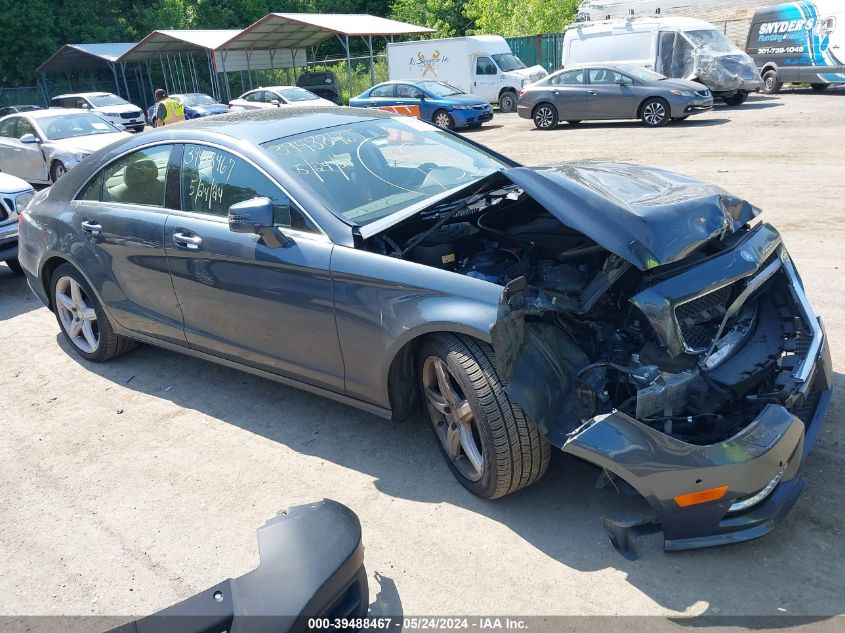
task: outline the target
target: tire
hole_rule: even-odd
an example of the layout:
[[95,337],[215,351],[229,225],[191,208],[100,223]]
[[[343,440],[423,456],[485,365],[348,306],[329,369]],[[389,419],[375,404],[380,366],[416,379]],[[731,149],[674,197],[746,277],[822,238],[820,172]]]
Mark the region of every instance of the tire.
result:
[[826,83],[812,83],[811,85],[811,89],[816,92],[820,92],[826,90],[830,87],[830,84]]
[[432,122],[436,125],[445,129],[454,130],[455,126],[454,118],[445,110],[441,109],[434,112],[432,118]]
[[99,301],[84,277],[70,264],[63,264],[54,271],[50,284],[52,305],[62,333],[78,355],[87,360],[94,362],[106,362],[137,347],[139,343],[115,333],[111,324]]
[[778,94],[782,88],[783,84],[780,80],[779,82],[777,71],[770,69],[763,73],[762,79],[763,77],[764,84],[762,90],[763,94]]
[[728,97],[722,97],[723,101],[729,106],[738,106],[745,102],[748,97],[748,92],[741,91],[737,91],[735,94]]
[[55,184],[67,171],[66,167],[62,161],[54,161],[50,169],[50,178],[52,183]]
[[467,490],[484,499],[495,499],[517,491],[539,480],[547,471],[551,457],[551,448],[536,426],[516,404],[510,401],[497,374],[494,352],[488,344],[464,335],[438,334],[425,339],[418,355],[420,391],[442,453],[452,473]]
[[567,123],[570,125],[577,125],[581,123],[583,121],[579,120],[567,120]]
[[505,91],[500,95],[498,104],[499,108],[502,113],[511,113],[517,110],[517,95],[512,91]]
[[13,258],[5,261],[6,265],[11,269],[12,273],[19,276],[24,275],[23,269],[17,258]]
[[547,103],[541,103],[536,106],[532,114],[532,118],[537,129],[546,130],[554,129],[558,124],[559,120],[558,113],[554,105]]
[[664,126],[669,122],[671,110],[669,105],[663,98],[650,98],[643,103],[640,109],[640,118],[645,126],[654,128]]

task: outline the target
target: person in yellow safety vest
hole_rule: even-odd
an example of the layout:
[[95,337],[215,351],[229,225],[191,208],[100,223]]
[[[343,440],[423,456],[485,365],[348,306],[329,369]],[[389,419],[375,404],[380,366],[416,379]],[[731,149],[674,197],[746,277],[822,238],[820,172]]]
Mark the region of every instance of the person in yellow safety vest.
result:
[[163,89],[157,89],[155,93],[155,97],[158,104],[156,111],[156,127],[173,124],[185,120],[184,106],[176,100],[170,98]]

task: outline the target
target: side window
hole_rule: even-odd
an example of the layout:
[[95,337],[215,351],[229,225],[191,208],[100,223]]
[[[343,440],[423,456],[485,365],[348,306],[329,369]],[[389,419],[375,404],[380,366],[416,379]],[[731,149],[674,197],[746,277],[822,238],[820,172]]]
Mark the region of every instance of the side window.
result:
[[17,123],[20,117],[13,117],[3,121],[0,125],[0,136],[10,138],[15,138],[15,131]]
[[667,76],[671,74],[672,63],[674,51],[675,37],[675,33],[666,31],[660,33],[658,61],[656,71]]
[[373,89],[370,94],[371,97],[394,97],[394,84],[389,84],[387,85],[381,86]]
[[608,69],[590,69],[589,74],[590,84],[616,84],[621,83],[625,85],[633,85],[633,80],[629,77],[618,72]]
[[257,197],[268,197],[274,204],[274,225],[281,227],[287,227],[305,231],[314,231],[303,215],[291,207],[290,201],[277,185],[251,165],[226,151],[205,146],[185,145],[183,153],[181,179],[182,210],[226,217],[230,206]]
[[496,75],[498,72],[496,65],[490,57],[479,57],[476,61],[476,75]]
[[258,92],[254,92],[244,95],[243,99],[246,101],[251,102],[258,102],[260,101],[259,97],[260,93]]
[[101,200],[103,177],[104,172],[102,171],[88,183],[76,197],[77,200],[90,201],[97,201]]
[[161,207],[165,207],[165,190],[167,170],[172,145],[163,145],[148,148],[134,152],[116,161],[105,168],[103,172],[103,201]]
[[585,82],[585,71],[582,69],[578,69],[562,73],[554,78],[554,79],[551,83],[554,85],[583,85]]
[[396,96],[399,98],[416,98],[416,95],[421,91],[415,86],[408,84],[396,84]]
[[83,109],[82,108],[90,107],[90,104],[84,99],[80,97],[76,97],[78,98],[73,99],[73,104],[72,102],[71,107]]
[[15,137],[19,139],[26,134],[31,134],[36,135],[37,133],[34,127],[30,121],[23,117],[19,117],[18,122],[16,128]]

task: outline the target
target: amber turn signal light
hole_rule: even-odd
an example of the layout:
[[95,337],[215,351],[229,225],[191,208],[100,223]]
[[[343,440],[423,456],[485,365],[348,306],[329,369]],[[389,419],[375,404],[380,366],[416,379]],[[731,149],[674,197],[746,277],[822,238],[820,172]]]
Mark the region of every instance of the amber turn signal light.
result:
[[677,496],[674,499],[680,507],[686,507],[703,503],[717,500],[723,497],[729,489],[729,486],[725,485],[724,486],[716,487],[708,489]]

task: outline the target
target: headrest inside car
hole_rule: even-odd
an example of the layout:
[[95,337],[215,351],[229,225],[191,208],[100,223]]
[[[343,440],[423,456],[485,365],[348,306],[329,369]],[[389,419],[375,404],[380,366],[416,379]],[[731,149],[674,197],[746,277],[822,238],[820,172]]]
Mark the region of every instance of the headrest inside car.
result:
[[124,174],[124,182],[127,187],[131,187],[150,183],[158,180],[158,169],[154,161],[150,159],[143,159],[127,165]]

